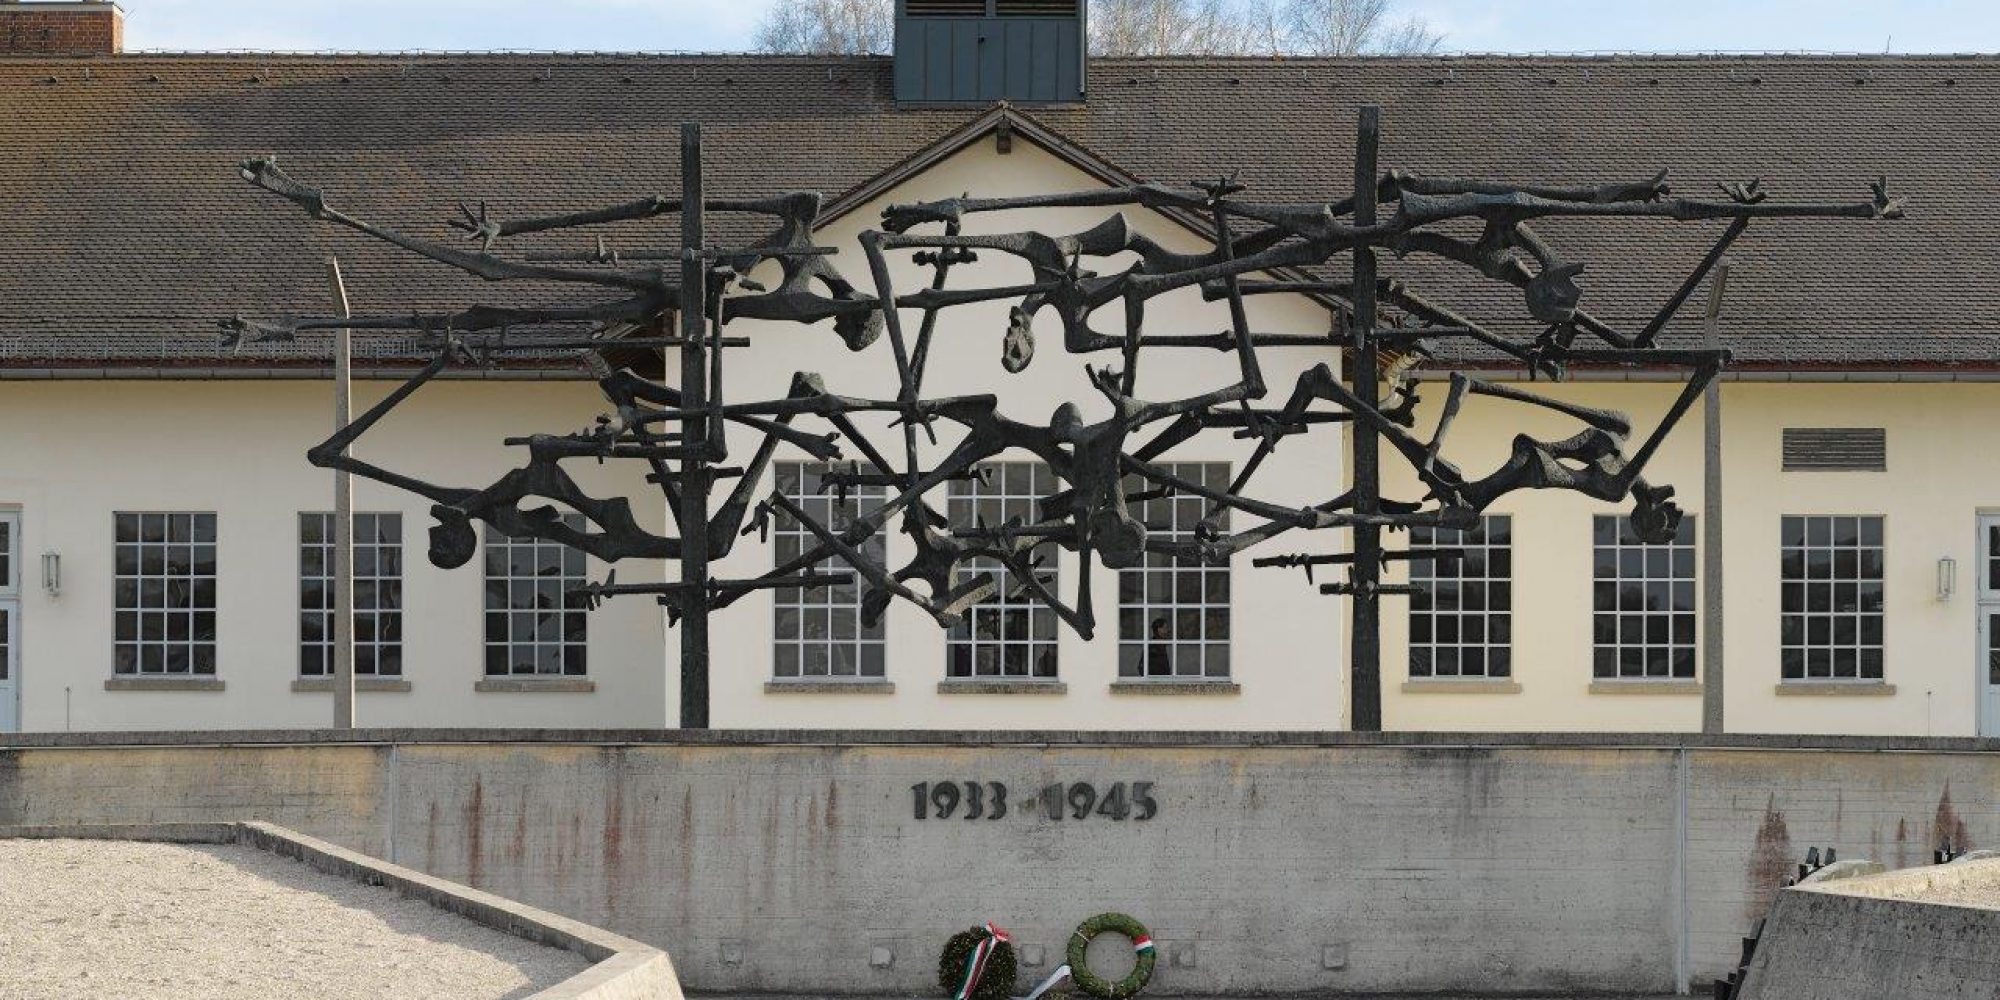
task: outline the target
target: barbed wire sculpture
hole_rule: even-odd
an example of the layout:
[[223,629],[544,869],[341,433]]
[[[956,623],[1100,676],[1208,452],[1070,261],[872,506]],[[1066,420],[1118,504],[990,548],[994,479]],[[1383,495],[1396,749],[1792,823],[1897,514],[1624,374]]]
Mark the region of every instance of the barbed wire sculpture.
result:
[[[542,307],[471,305],[454,313],[224,320],[225,344],[289,340],[305,330],[414,331],[433,358],[394,392],[307,453],[310,461],[418,494],[431,501],[430,559],[443,568],[463,565],[477,552],[475,521],[511,538],[556,541],[612,563],[634,558],[679,562],[678,581],[590,584],[571,597],[586,604],[633,593],[656,597],[682,629],[682,726],[707,726],[708,615],[754,591],[859,582],[867,623],[900,598],[947,627],[1001,591],[1043,604],[1086,639],[1096,631],[1089,571],[1060,595],[1038,573],[1058,547],[1113,569],[1141,565],[1150,554],[1185,563],[1224,564],[1237,553],[1291,532],[1351,529],[1349,551],[1260,557],[1256,566],[1346,565],[1348,578],[1319,588],[1354,600],[1353,727],[1379,728],[1379,599],[1414,589],[1379,582],[1386,561],[1449,557],[1449,550],[1382,551],[1381,529],[1470,527],[1495,500],[1521,489],[1567,490],[1608,502],[1632,501],[1634,528],[1644,540],[1667,541],[1682,518],[1671,488],[1645,478],[1647,462],[1727,361],[1727,351],[1663,349],[1656,341],[1669,320],[1752,221],[1762,218],[1898,219],[1902,209],[1878,180],[1869,199],[1844,204],[1771,202],[1756,182],[1728,186],[1718,201],[1674,197],[1664,177],[1591,187],[1549,187],[1376,171],[1377,112],[1363,109],[1353,196],[1319,204],[1247,201],[1232,178],[1180,186],[1145,184],[1017,198],[960,198],[891,207],[860,240],[869,274],[865,289],[843,276],[813,239],[821,198],[805,191],[752,200],[703,198],[699,126],[683,129],[683,194],[548,218],[500,221],[469,207],[452,223],[477,244],[476,252],[416,238],[351,217],[266,157],[241,164],[242,177],[312,215],[490,281],[588,286],[602,297],[588,304]],[[347,448],[448,367],[531,342],[541,351],[576,351],[612,408],[589,429],[507,440],[526,449],[527,462],[486,486],[442,486],[350,456]],[[1009,418],[993,393],[928,398],[923,389],[939,320],[950,308],[1011,301],[1000,364],[1017,373],[1035,356],[1035,318],[1055,314],[1065,355],[1115,357],[1117,363],[1085,368],[1109,415],[1089,422],[1074,400],[1040,423]],[[1625,332],[1581,307],[1580,264],[1566,258],[1530,225],[1551,218],[1728,222],[1723,234],[1643,328]],[[1642,365],[1682,372],[1683,388],[1658,425],[1642,433],[1627,416],[1460,374],[1451,377],[1435,426],[1416,428],[1416,383],[1397,379],[1382,398],[1380,351],[1409,355],[1447,338],[1470,339],[1536,378],[1561,379],[1570,365]],[[797,372],[784,397],[736,403],[722,399],[725,353],[748,342],[723,331],[735,319],[830,325],[848,350],[868,351],[886,336],[899,388],[893,399],[843,395],[812,372]],[[953,528],[935,494],[1005,452],[1028,452],[1047,465],[1062,488],[1040,499],[1037,518]],[[1355,438],[1352,488],[1302,507],[1252,496],[1258,472],[1288,438],[1323,424],[1348,424]],[[1555,441],[1516,435],[1509,459],[1483,476],[1465,473],[1444,454],[1454,419],[1469,396],[1506,400],[1573,418],[1578,432]],[[509,236],[680,216],[679,269],[635,267],[610,255],[502,257],[496,250]],[[1377,272],[1376,253],[1428,256],[1519,292],[1536,333],[1510,334],[1518,317],[1484,324]],[[1200,253],[1175,253],[1132,228],[1120,211],[1074,235],[963,233],[967,217],[1025,209],[1138,207],[1207,228],[1211,245]],[[781,447],[831,464],[830,488],[881,487],[887,499],[837,529],[780,491],[757,495]],[[576,460],[644,462],[674,516],[673,535],[646,530],[626,497],[594,497],[563,470]],[[710,564],[775,513],[795,521],[816,543],[754,578],[715,579]],[[1211,390],[1164,401],[1136,396],[1141,361],[1167,351],[1224,353]],[[1248,442],[1250,453],[1223,490],[1176,474],[1163,461],[1201,432],[1220,428]],[[1228,306],[1229,328],[1212,335],[1147,332],[1148,302],[1187,287]],[[1286,334],[1252,331],[1245,301],[1263,294],[1313,295],[1332,311],[1331,333]],[[1172,494],[1201,497],[1210,515],[1192,536],[1157,537],[1132,513],[1135,503]],[[1302,346],[1328,349],[1272,406],[1260,349]],[[763,216],[774,228],[762,245],[717,249],[703,241],[706,214]],[[954,289],[949,277],[986,253],[1025,261],[1030,282]],[[612,367],[604,352],[631,348],[677,349],[682,366],[678,385]],[[1378,449],[1383,442],[1413,470],[1424,496],[1382,498]],[[902,533],[914,553],[897,568],[868,553],[871,538]],[[928,286],[901,290],[890,275],[899,254],[930,272]],[[900,424],[901,446],[884,447],[856,423],[865,414]],[[729,468],[725,424],[758,442],[744,465]],[[943,457],[926,462],[921,444],[956,430]],[[765,288],[748,276],[760,263],[775,262],[782,278]],[[1352,260],[1351,278],[1324,277],[1341,256]],[[1229,511],[1247,515],[1248,528],[1224,530]],[[1138,263],[1099,271],[1106,259],[1130,254]],[[1092,325],[1100,314],[1119,316],[1116,330]],[[1005,571],[966,573],[976,559]],[[1348,350],[1350,381],[1332,364]],[[718,483],[736,483],[711,512]]]

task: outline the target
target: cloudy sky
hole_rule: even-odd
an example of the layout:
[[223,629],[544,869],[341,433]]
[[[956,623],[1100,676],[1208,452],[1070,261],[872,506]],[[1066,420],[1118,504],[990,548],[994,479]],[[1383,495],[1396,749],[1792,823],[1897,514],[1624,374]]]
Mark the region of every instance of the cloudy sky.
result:
[[[728,51],[748,49],[756,21],[772,0],[120,0],[127,13],[127,46],[136,49],[202,50],[239,49],[392,51],[420,49],[467,50],[497,49],[655,51]],[[1687,51],[2000,52],[2000,3],[1991,0],[1400,0],[1398,10],[1426,17],[1452,51]]]

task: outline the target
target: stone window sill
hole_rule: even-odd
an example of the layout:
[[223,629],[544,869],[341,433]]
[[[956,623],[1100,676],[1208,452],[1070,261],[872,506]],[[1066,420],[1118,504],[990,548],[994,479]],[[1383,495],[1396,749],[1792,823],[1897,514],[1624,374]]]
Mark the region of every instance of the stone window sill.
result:
[[108,691],[173,691],[218,692],[225,690],[224,680],[210,676],[121,675],[106,679],[104,689]]
[[1026,680],[967,678],[940,681],[937,686],[938,693],[944,695],[972,694],[1011,695],[1066,695],[1067,687],[1065,682],[1050,680]]
[[810,678],[806,679],[776,679],[765,682],[764,691],[768,694],[830,694],[885,695],[893,694],[895,687],[893,682],[880,679],[852,680],[841,680]]
[[1402,684],[1401,691],[1406,694],[1519,694],[1522,690],[1521,684],[1507,679],[1426,679],[1410,679]]
[[1775,691],[1778,696],[1853,696],[1870,697],[1893,696],[1896,692],[1896,685],[1877,681],[1855,682],[1801,681],[1786,681],[1776,684]]
[[580,677],[555,677],[545,678],[523,677],[487,677],[475,682],[475,692],[494,693],[589,693],[596,691],[595,681]]
[[1115,680],[1108,689],[1114,694],[1172,696],[1237,695],[1241,690],[1240,684],[1226,679],[1161,678],[1151,679],[1134,679]]
[[1592,694],[1621,695],[1701,695],[1703,688],[1699,680],[1684,679],[1676,680],[1652,680],[1644,679],[1622,680],[1605,679],[1591,681],[1588,691]]
[[[406,693],[413,689],[409,681],[396,677],[388,677],[357,675],[354,679],[355,690],[359,692],[383,692]],[[331,693],[333,689],[333,679],[326,677],[296,678],[291,685],[291,691],[301,693]]]

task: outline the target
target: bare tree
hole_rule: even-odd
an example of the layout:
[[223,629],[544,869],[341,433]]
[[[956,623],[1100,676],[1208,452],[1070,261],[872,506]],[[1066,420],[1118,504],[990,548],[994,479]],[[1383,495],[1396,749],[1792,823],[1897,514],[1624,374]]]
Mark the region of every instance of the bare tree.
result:
[[[1234,56],[1387,54],[1416,55],[1436,52],[1444,37],[1415,15],[1392,21],[1392,0],[1093,0],[1090,12],[1090,51],[1098,56],[1230,55]],[[756,47],[765,53],[878,55],[891,51],[895,0],[778,0],[756,29]]]
[[1407,55],[1435,53],[1443,38],[1417,15],[1391,21],[1392,0],[1096,0],[1091,7],[1091,46],[1092,54],[1110,56],[1204,55],[1343,55],[1366,54]]
[[1419,55],[1436,52],[1444,36],[1431,30],[1423,18],[1413,15],[1391,22],[1391,0],[1281,0],[1286,50],[1304,55],[1327,56],[1364,54]]
[[[1275,34],[1259,37],[1257,10],[1270,11],[1268,4],[1240,4],[1225,0],[1098,0],[1090,8],[1091,52],[1104,56],[1214,55],[1268,54],[1274,50]],[[1276,21],[1265,17],[1261,22],[1275,29]]]
[[765,15],[756,30],[756,46],[759,51],[771,53],[860,55],[890,52],[893,38],[894,0],[780,0]]

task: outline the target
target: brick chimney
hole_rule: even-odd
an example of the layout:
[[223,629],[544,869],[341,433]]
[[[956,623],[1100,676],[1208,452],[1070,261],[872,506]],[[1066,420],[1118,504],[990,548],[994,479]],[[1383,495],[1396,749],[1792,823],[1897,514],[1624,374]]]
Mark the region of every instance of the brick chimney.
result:
[[109,55],[122,52],[124,12],[111,0],[0,0],[0,58],[9,55]]

